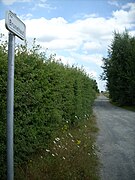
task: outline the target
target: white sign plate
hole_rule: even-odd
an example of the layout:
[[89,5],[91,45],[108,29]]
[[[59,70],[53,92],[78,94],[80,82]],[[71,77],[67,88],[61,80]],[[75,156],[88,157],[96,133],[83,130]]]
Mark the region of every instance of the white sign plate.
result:
[[26,35],[26,27],[24,23],[13,13],[11,11],[7,11],[6,14],[5,24],[6,28],[17,36],[21,39],[24,40]]

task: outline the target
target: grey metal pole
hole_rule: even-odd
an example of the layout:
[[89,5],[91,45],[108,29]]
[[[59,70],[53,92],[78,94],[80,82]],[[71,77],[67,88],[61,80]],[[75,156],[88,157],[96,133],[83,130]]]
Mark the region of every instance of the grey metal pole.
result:
[[14,178],[14,159],[13,144],[14,134],[13,130],[14,124],[14,90],[14,59],[15,41],[15,35],[11,33],[9,33],[8,51],[8,73],[7,96],[7,180],[13,180]]

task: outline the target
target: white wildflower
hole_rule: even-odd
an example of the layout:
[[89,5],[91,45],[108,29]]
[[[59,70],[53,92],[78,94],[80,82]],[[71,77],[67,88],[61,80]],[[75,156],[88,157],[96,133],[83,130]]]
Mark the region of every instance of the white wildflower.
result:
[[65,160],[65,157],[62,158]]
[[60,138],[56,137],[58,138],[55,138],[56,141],[60,141]]
[[53,154],[52,152],[52,156],[56,156]]
[[43,157],[44,156],[41,156],[41,160]]
[[68,133],[70,137],[74,137],[70,134],[72,133]]
[[46,149],[46,152],[50,152],[50,150]]
[[55,145],[56,143],[56,141],[52,141],[54,142]]

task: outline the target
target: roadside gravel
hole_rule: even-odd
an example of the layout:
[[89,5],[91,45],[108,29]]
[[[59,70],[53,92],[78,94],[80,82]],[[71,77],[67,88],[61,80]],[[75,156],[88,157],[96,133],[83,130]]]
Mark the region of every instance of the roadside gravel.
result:
[[101,95],[96,99],[94,106],[94,112],[97,118],[97,123],[99,128],[99,132],[97,140],[97,145],[99,148],[99,157],[101,161],[101,179],[104,180],[135,180],[135,112],[128,111],[118,107],[116,107],[109,103],[109,101],[105,96]]

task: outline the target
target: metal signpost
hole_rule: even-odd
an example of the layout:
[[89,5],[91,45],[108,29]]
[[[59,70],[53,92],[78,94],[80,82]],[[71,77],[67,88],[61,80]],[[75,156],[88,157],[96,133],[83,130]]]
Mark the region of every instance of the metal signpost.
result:
[[8,73],[7,92],[7,180],[13,180],[14,178],[14,151],[13,147],[14,141],[14,133],[13,129],[14,125],[14,62],[15,40],[15,36],[17,36],[21,39],[23,40],[25,39],[26,29],[25,25],[15,14],[10,11],[7,11],[6,14],[5,25],[8,30],[9,30],[9,34],[8,51]]

